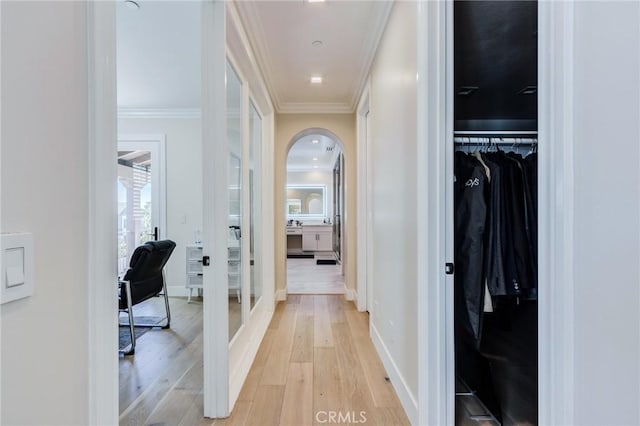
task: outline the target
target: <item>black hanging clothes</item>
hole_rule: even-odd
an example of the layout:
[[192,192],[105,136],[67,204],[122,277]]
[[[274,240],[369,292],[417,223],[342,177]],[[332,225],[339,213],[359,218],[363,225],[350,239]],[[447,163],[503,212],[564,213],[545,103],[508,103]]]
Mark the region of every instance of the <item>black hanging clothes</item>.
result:
[[[502,178],[499,186],[496,190],[499,194],[499,200],[489,202],[493,209],[492,214],[498,215],[497,231],[488,237],[492,240],[487,244],[501,248],[502,268],[503,277],[497,280],[495,276],[489,276],[488,283],[492,296],[507,296],[512,295],[519,296],[521,292],[521,282],[518,272],[516,249],[517,242],[514,236],[514,228],[518,225],[514,222],[516,218],[513,203],[515,186],[513,181],[514,177],[513,162],[501,152],[493,152],[485,154],[489,161],[496,165],[500,172]],[[497,255],[494,249],[492,256]]]
[[454,278],[455,286],[455,312],[461,326],[477,344],[481,337],[485,282],[484,265],[484,253],[486,214],[486,207],[487,177],[483,165],[478,159],[461,152],[455,152],[455,193],[454,197],[455,207],[455,260],[456,270]]
[[530,293],[530,298],[537,298],[537,289],[538,275],[537,271],[538,259],[538,190],[537,153],[531,153],[524,158],[523,163],[527,183],[530,190],[531,197],[531,201],[528,207],[528,226],[530,238],[531,254],[533,261],[533,272],[534,288]]
[[510,181],[511,197],[509,202],[513,228],[512,227],[514,245],[518,285],[514,281],[513,290],[513,295],[528,295],[529,290],[535,287],[535,283],[533,277],[533,260],[527,226],[527,204],[528,192],[521,155],[514,153],[503,154],[510,162],[512,180]]
[[491,177],[489,185],[488,200],[485,263],[485,269],[487,284],[492,295],[496,295],[507,294],[506,288],[505,265],[504,266],[505,250],[504,236],[506,231],[505,216],[505,209],[503,197],[503,173],[502,169],[496,162],[492,161],[487,153],[482,153],[481,155],[484,162],[490,169]]
[[487,278],[490,292],[492,296],[522,296],[526,294],[526,290],[533,285],[529,240],[526,229],[525,196],[525,190],[523,168],[516,156],[499,152],[483,154],[493,169],[492,173],[496,174],[499,178],[490,194],[489,231],[487,238],[488,256],[487,262],[494,267],[488,268]]

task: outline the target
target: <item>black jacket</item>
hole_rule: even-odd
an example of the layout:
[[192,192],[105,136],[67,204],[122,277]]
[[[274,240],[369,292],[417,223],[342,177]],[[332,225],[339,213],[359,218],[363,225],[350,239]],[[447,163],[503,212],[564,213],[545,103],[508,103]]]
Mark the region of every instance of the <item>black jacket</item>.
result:
[[487,178],[483,165],[475,158],[461,152],[455,152],[455,193],[454,198],[455,206],[454,245],[456,270],[454,275],[455,289],[455,314],[459,324],[475,341],[479,341],[481,335],[484,298],[484,238],[486,218]]

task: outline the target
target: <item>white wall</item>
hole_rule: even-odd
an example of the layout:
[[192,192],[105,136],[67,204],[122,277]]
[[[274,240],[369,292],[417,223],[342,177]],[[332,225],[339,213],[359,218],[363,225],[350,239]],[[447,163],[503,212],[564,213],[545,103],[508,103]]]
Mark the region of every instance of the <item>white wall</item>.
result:
[[[287,171],[287,185],[326,185],[326,204],[327,212],[326,216],[331,218],[333,223],[333,171],[323,170],[325,171],[311,171],[307,172]],[[283,220],[287,220],[284,217]]]
[[[370,140],[372,192],[373,247],[372,276],[373,303],[371,321],[374,343],[378,338],[378,348],[395,387],[411,420],[415,424],[418,383],[416,248],[417,207],[415,194],[418,189],[416,181],[417,114],[416,79],[416,22],[417,4],[413,2],[395,2],[371,72]],[[400,380],[393,376],[395,372]]]
[[177,243],[176,248],[166,268],[166,276],[170,296],[185,296],[186,266],[186,246],[194,244],[194,231],[203,229],[202,212],[202,157],[201,118],[119,118],[118,123],[118,135],[156,135],[161,134],[166,136],[166,197],[167,219],[165,237]]
[[88,425],[88,350],[87,313],[88,287],[88,231],[87,68],[86,5],[81,2],[0,2],[2,18],[1,27],[2,82],[1,185],[1,232],[27,231],[33,233],[35,245],[35,295],[0,307],[2,355],[2,410],[0,423],[7,425]]
[[574,20],[574,144],[574,275],[574,337],[575,425],[622,425],[639,424],[640,380],[640,275],[638,270],[640,263],[640,148],[640,63],[640,5],[636,2],[576,2]]

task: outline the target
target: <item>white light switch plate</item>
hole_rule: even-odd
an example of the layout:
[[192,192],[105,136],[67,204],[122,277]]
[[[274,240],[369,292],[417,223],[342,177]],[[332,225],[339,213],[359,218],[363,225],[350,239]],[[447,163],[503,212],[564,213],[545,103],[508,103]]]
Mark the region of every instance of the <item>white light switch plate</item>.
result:
[[34,289],[34,262],[33,235],[29,233],[13,233],[11,234],[1,234],[1,255],[0,266],[1,271],[0,280],[0,303],[3,304],[33,295]]

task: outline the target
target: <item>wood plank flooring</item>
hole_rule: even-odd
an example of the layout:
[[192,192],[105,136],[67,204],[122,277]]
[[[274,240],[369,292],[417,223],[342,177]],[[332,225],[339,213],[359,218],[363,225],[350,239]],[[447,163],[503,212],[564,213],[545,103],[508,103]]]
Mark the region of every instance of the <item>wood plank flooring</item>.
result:
[[202,371],[202,305],[172,303],[172,330],[150,331],[142,336],[135,356],[120,359],[120,388],[121,425],[248,426],[297,426],[327,424],[329,416],[334,416],[333,424],[410,425],[368,335],[368,314],[356,312],[353,303],[345,301],[342,295],[290,295],[287,302],[281,302],[277,307],[230,418],[213,420],[203,418]]
[[[193,298],[191,303],[187,303],[185,298],[171,297],[170,302],[172,320],[170,330],[151,329],[138,339],[135,356],[119,356],[119,392],[120,424],[130,426],[158,424],[171,425],[185,424],[189,426],[197,424],[193,419],[201,418],[203,411],[203,399],[202,395],[203,343],[202,302],[201,298]],[[164,298],[153,298],[133,308],[135,316],[164,315]],[[241,306],[235,297],[230,297],[229,302],[230,322],[229,320],[230,334],[239,328],[241,321]]]
[[279,304],[269,329],[252,367],[237,404],[229,419],[215,421],[215,425],[270,426],[297,426],[327,424],[328,417],[334,411],[337,420],[341,414],[344,421],[331,424],[410,425],[409,421],[404,412],[372,343],[368,336],[368,314],[357,312],[353,304],[339,295],[296,295]]

